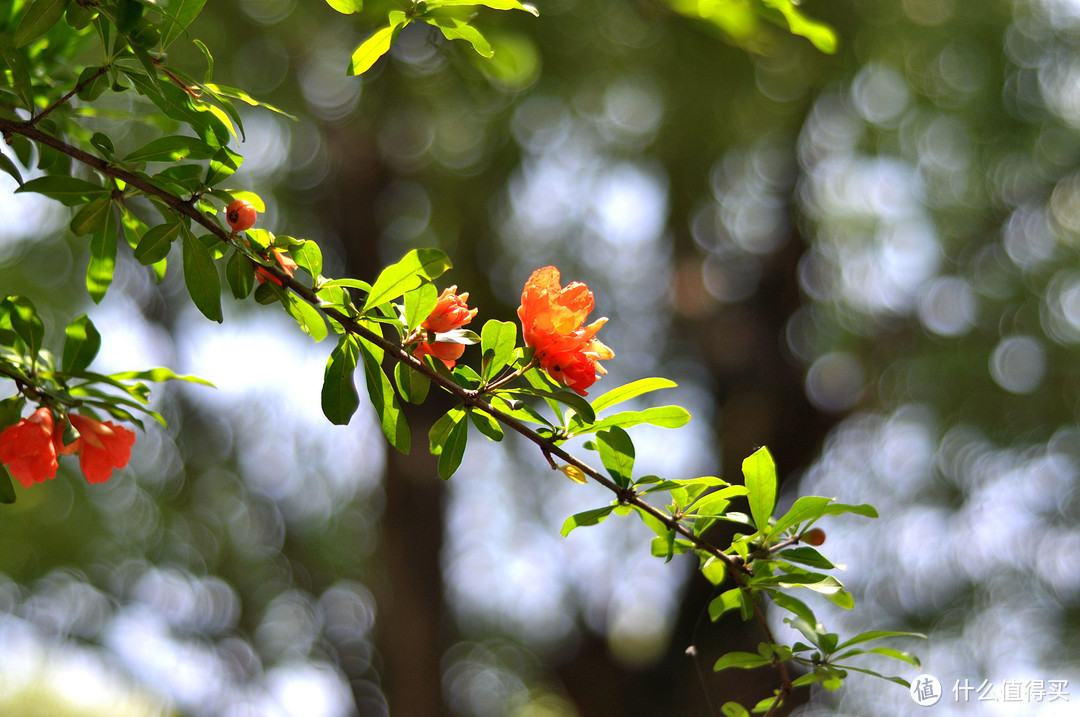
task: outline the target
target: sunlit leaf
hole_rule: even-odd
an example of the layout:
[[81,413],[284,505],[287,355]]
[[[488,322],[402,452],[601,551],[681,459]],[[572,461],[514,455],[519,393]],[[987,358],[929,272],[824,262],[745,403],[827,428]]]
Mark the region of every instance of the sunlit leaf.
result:
[[156,226],[149,229],[144,233],[134,251],[134,255],[137,260],[146,265],[152,264],[166,257],[170,251],[172,243],[179,235],[181,227],[179,223],[172,222]]
[[646,393],[666,388],[672,388],[678,386],[675,382],[665,378],[647,378],[634,381],[612,389],[597,397],[591,402],[594,410],[598,414],[607,408],[616,404]]
[[504,322],[492,319],[486,322],[481,331],[481,349],[483,353],[483,377],[488,379],[493,377],[513,360],[514,351],[517,339],[517,325],[511,322]]
[[365,313],[377,306],[392,300],[417,287],[426,279],[431,281],[453,265],[445,253],[438,249],[426,248],[411,250],[398,262],[383,269],[372,286],[361,311]]
[[388,52],[397,34],[404,25],[400,24],[392,24],[378,30],[356,48],[352,55],[347,73],[354,76],[362,74],[372,67],[378,59]]
[[86,369],[97,355],[101,344],[101,338],[93,323],[86,314],[82,314],[71,322],[65,329],[65,340],[62,357],[62,370],[66,372],[78,372]]
[[628,434],[622,429],[618,427],[612,427],[611,429],[598,433],[596,441],[603,464],[617,484],[621,487],[628,487],[632,481],[632,474],[635,457],[635,451],[634,446]]
[[770,664],[771,660],[756,653],[736,651],[725,654],[714,663],[714,671],[721,671],[725,669],[732,668],[750,669]]
[[115,268],[117,249],[117,229],[115,221],[107,221],[93,235],[89,246],[90,256],[86,274],[86,286],[93,301],[98,304],[105,295],[112,281]]
[[15,192],[35,192],[57,200],[67,206],[73,206],[83,204],[101,196],[109,194],[109,190],[87,181],[69,176],[53,175],[36,178],[28,181],[21,185]]
[[572,515],[565,520],[560,531],[561,535],[565,537],[578,527],[593,525],[603,522],[610,513],[615,509],[616,505],[610,505],[601,508],[589,510]]
[[369,398],[379,417],[381,429],[391,445],[401,452],[407,454],[410,449],[410,437],[408,425],[399,405],[391,383],[381,366],[383,350],[365,340],[360,340],[360,350],[363,361]]
[[747,489],[751,513],[756,527],[764,532],[768,527],[768,522],[776,502],[777,482],[775,464],[767,448],[761,447],[742,462],[742,468]]
[[161,50],[165,49],[186,30],[187,26],[197,17],[205,4],[206,0],[170,0],[166,12],[162,12],[161,35]]

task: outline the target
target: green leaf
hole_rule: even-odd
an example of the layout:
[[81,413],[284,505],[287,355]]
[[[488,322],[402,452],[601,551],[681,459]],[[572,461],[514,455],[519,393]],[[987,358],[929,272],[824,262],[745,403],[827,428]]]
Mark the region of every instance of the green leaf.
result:
[[735,587],[724,592],[710,602],[708,608],[710,619],[714,622],[727,612],[734,609],[740,609],[743,600],[742,589]]
[[208,319],[221,323],[223,319],[220,300],[221,283],[211,252],[189,231],[185,229],[182,233],[183,265],[185,283],[194,304]]
[[228,282],[233,296],[239,299],[246,299],[255,287],[255,267],[245,255],[237,251],[233,251],[225,265],[225,278]]
[[424,21],[438,28],[448,40],[464,40],[470,43],[475,51],[483,57],[490,58],[494,54],[489,41],[484,37],[482,33],[464,19],[456,17],[439,17],[423,16]]
[[242,89],[216,84],[208,83],[204,85],[216,98],[225,97],[239,100],[249,105],[263,108],[275,113],[283,116],[295,122],[299,123],[299,118],[272,105],[255,99]]
[[809,625],[816,625],[817,621],[815,616],[811,609],[803,602],[785,593],[778,591],[768,591],[770,596],[775,604],[781,608],[787,610],[803,620]]
[[622,429],[618,427],[613,427],[597,434],[597,444],[603,464],[618,485],[625,488],[631,484],[633,467],[635,456],[635,450],[629,435]]
[[923,639],[927,639],[926,635],[921,633],[904,631],[868,631],[858,634],[838,645],[836,650],[848,648],[852,646],[870,641],[893,637],[905,637]]
[[403,399],[410,403],[421,404],[426,399],[430,386],[430,378],[402,363],[396,363],[394,369],[395,382]]
[[109,79],[107,74],[102,67],[96,67],[92,66],[84,69],[80,74],[77,83],[81,88],[78,93],[78,97],[85,102],[91,102],[97,99],[109,86]]
[[519,10],[527,12],[535,16],[539,15],[538,10],[532,5],[519,2],[519,0],[432,0],[427,3],[428,8],[475,6],[483,6],[498,10]]
[[779,552],[778,555],[789,561],[806,565],[820,569],[832,569],[837,567],[812,547],[803,547],[791,548]]
[[62,357],[62,370],[69,373],[84,371],[96,356],[100,348],[101,338],[93,323],[86,314],[82,314],[71,322],[65,329],[65,340]]
[[336,425],[347,425],[359,404],[359,397],[353,380],[359,353],[355,338],[343,334],[336,348],[332,351],[327,363],[321,394],[321,404],[323,412],[330,422]]
[[141,263],[145,265],[154,264],[167,256],[171,248],[172,243],[180,233],[181,224],[172,222],[159,225],[149,229],[145,232],[134,250],[134,256]]
[[362,74],[372,67],[378,59],[388,52],[399,31],[406,23],[393,23],[386,27],[380,29],[357,47],[352,55],[347,73],[349,75],[356,76]]
[[748,498],[752,517],[758,530],[765,531],[768,527],[768,522],[776,502],[777,482],[775,464],[767,448],[762,447],[744,460],[742,466],[746,486],[748,490]]
[[663,378],[647,378],[637,380],[611,390],[599,396],[592,401],[593,410],[598,414],[605,409],[616,404],[646,393],[666,388],[672,388],[677,386],[676,382]]
[[405,293],[403,297],[404,313],[404,319],[408,331],[411,332],[418,328],[428,317],[434,309],[438,302],[438,291],[434,284],[426,281],[418,287]]
[[24,184],[18,167],[13,160],[1,152],[0,153],[0,170],[4,171],[15,179],[20,186]]
[[100,303],[112,281],[115,268],[117,248],[117,229],[115,221],[106,221],[102,227],[94,233],[90,243],[90,257],[86,274],[86,283],[89,294],[95,303]]
[[316,281],[321,273],[323,260],[321,250],[316,242],[310,240],[302,240],[296,245],[289,250],[292,256],[300,268],[309,274]]
[[66,206],[73,206],[84,204],[109,193],[107,189],[87,181],[70,176],[56,175],[38,177],[23,184],[14,192],[35,192],[57,200]]
[[161,49],[164,50],[185,31],[187,27],[201,12],[206,0],[170,0],[168,7],[168,12],[162,12],[161,37]]
[[601,508],[589,510],[572,515],[565,520],[560,531],[561,535],[565,537],[578,527],[593,525],[603,522],[608,516],[618,506],[614,505],[610,505]]
[[211,158],[204,184],[209,187],[233,175],[241,165],[244,159],[241,155],[227,147],[219,147]]
[[73,217],[69,226],[73,234],[80,236],[91,234],[101,230],[110,217],[111,199],[107,197],[99,197],[83,206]]
[[619,427],[626,428],[645,423],[664,428],[678,428],[688,423],[691,417],[687,410],[679,406],[661,406],[648,408],[642,411],[627,411],[618,413],[594,423],[572,427],[571,434],[589,433],[613,427]]
[[725,702],[721,708],[721,714],[725,717],[750,717],[750,713],[740,704],[733,702]]
[[[7,42],[0,42],[0,57],[10,70],[12,86],[22,103],[23,108],[32,111],[36,110],[34,103],[32,82],[25,52],[18,51]],[[28,158],[19,156],[24,165],[28,166]]]
[[864,650],[859,649],[847,651],[837,655],[833,658],[837,661],[864,654],[878,654],[905,662],[917,668],[922,667],[918,657],[909,652],[905,652],[886,647],[877,647]]
[[363,6],[362,0],[326,0],[327,4],[332,8],[338,12],[346,15],[355,13],[361,11]]
[[360,349],[364,365],[369,397],[380,419],[380,426],[388,441],[400,452],[407,454],[410,449],[410,439],[408,425],[399,406],[390,381],[381,367],[382,349],[362,339]]
[[328,329],[321,313],[312,305],[290,293],[286,293],[286,310],[297,322],[304,333],[308,335],[316,342],[323,340],[328,334]]
[[16,48],[23,47],[46,33],[55,24],[60,20],[66,8],[68,0],[35,0],[26,10],[20,23],[14,34],[12,42]]
[[[438,475],[444,480],[448,480],[460,465],[465,451],[468,435],[468,422],[459,419],[453,423],[443,444],[438,463]],[[464,418],[464,412],[462,412],[460,418]]]
[[731,498],[748,494],[744,486],[729,486],[707,494],[691,504],[689,509],[697,516],[722,516]]
[[728,653],[719,658],[714,665],[714,671],[721,671],[725,669],[732,668],[750,669],[770,664],[771,660],[760,655],[761,654],[737,651]]
[[455,425],[463,420],[466,412],[462,406],[455,406],[449,410],[435,422],[429,432],[429,450],[432,455],[441,455],[452,430]]
[[20,296],[10,296],[5,300],[11,308],[9,318],[12,330],[27,345],[27,353],[32,361],[36,360],[36,355],[41,347],[44,336],[44,325],[40,318],[33,303],[28,298]]
[[513,360],[517,338],[517,325],[511,322],[504,322],[492,319],[486,322],[481,330],[481,348],[483,356],[483,370],[482,374],[485,379],[492,378]]
[[494,418],[484,411],[477,409],[469,409],[468,414],[473,423],[481,433],[490,439],[497,442],[502,440],[504,434],[501,425]]
[[137,371],[129,371],[112,374],[107,378],[123,381],[134,380],[158,382],[163,382],[173,380],[177,380],[192,383],[196,383],[208,386],[213,387],[212,383],[199,377],[191,375],[179,375],[170,369],[162,367],[158,367],[147,370]]
[[452,266],[446,254],[438,248],[413,249],[398,262],[385,268],[378,276],[369,293],[361,310],[363,314],[378,306],[390,301],[419,286],[426,279],[432,281]]
[[786,20],[791,33],[807,38],[811,42],[822,52],[831,54],[836,52],[838,41],[835,31],[826,24],[810,19],[799,10],[793,0],[763,0],[766,6],[773,8],[778,11]]
[[[573,392],[562,390],[553,390],[545,388],[539,388],[535,386],[529,387],[517,387],[512,390],[513,393],[527,395],[540,396],[546,399],[566,405],[573,409],[582,421],[590,424],[595,418],[592,407],[584,398]],[[526,374],[527,379],[537,372],[531,371]]]
[[218,149],[197,138],[185,136],[166,136],[155,139],[124,157],[124,162],[175,162],[186,159],[194,159],[199,160],[211,158],[217,153]]

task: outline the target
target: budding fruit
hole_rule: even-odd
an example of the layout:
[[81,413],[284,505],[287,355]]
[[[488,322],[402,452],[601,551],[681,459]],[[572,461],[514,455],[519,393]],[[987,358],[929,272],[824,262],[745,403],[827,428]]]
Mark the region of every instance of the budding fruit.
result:
[[800,540],[805,543],[812,546],[820,546],[825,542],[826,534],[821,528],[814,528],[807,531],[800,536]]
[[250,228],[255,224],[257,217],[257,212],[251,203],[245,200],[236,200],[229,204],[226,210],[226,218],[233,232],[239,232]]

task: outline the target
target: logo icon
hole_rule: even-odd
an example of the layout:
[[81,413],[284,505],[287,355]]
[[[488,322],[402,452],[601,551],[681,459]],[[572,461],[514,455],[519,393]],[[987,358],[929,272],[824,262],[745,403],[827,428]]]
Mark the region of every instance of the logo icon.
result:
[[922,674],[912,680],[909,692],[913,701],[920,706],[930,706],[936,704],[940,699],[942,695],[941,685],[937,678],[930,674]]

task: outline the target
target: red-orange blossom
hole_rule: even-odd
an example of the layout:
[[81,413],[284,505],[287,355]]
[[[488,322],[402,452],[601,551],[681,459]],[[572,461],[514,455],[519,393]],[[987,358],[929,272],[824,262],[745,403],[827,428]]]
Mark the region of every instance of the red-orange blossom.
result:
[[68,414],[68,419],[81,435],[72,443],[65,446],[62,439],[63,430],[58,430],[50,409],[43,407],[0,432],[0,462],[7,466],[10,473],[25,487],[54,478],[58,467],[57,456],[77,453],[83,474],[88,482],[97,483],[107,481],[115,468],[123,468],[128,463],[135,438],[134,432],[111,422],[103,422],[73,413]]
[[614,358],[614,351],[594,337],[608,318],[600,318],[585,326],[585,321],[594,304],[593,294],[583,282],[573,282],[562,288],[558,269],[552,265],[537,270],[531,275],[524,288],[518,313],[522,325],[525,344],[535,349],[535,358],[542,368],[554,379],[583,396],[587,395],[587,390],[597,379],[597,375],[607,372],[597,361]]

